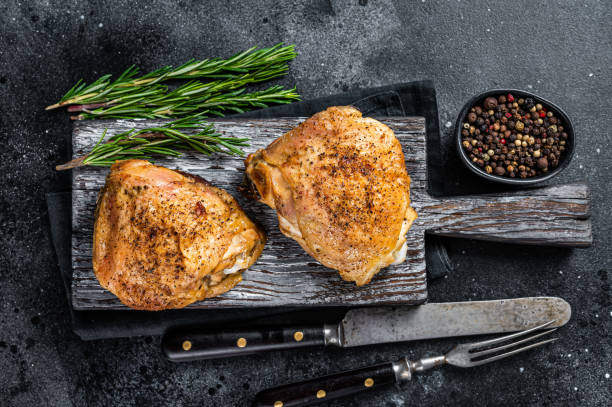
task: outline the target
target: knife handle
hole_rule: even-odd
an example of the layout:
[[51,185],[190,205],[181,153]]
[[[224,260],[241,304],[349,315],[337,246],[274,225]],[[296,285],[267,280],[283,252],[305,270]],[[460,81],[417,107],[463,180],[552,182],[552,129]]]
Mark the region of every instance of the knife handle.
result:
[[323,402],[371,390],[395,383],[396,379],[392,362],[385,363],[304,381],[265,390],[257,394],[253,406],[257,407],[293,407],[310,406]]
[[290,327],[264,327],[214,331],[208,330],[172,330],[167,332],[162,339],[162,350],[168,359],[175,362],[213,359],[240,356],[275,350],[280,350],[325,345],[324,330],[322,326]]

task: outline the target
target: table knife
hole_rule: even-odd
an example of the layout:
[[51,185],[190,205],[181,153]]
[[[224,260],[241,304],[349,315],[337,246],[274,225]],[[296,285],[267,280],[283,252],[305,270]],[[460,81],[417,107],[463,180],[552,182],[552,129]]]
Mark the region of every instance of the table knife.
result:
[[167,332],[162,339],[162,349],[168,359],[177,362],[241,356],[268,351],[320,346],[352,347],[384,343],[520,331],[554,320],[551,328],[565,325],[572,315],[570,305],[559,297],[530,297],[523,298],[481,301],[438,303],[429,303],[418,306],[380,307],[358,308],[349,310],[338,324],[327,324],[304,326],[284,326],[210,330],[202,330],[195,328],[174,329]]

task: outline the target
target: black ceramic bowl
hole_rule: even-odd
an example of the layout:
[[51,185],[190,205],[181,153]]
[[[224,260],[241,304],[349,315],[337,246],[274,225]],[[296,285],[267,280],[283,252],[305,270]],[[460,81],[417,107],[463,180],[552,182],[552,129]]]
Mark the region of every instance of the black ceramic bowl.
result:
[[[479,94],[470,99],[463,107],[458,116],[455,127],[455,134],[456,148],[461,159],[468,169],[477,175],[488,180],[495,182],[514,185],[530,185],[550,179],[567,167],[573,156],[574,152],[575,136],[571,120],[563,110],[551,102],[532,93],[524,91],[512,89],[495,89]],[[564,130],[568,135],[566,142],[566,147],[565,154],[560,161],[558,167],[544,175],[527,178],[512,178],[489,174],[484,170],[471,162],[462,145],[462,125],[467,119],[467,115],[472,107],[481,103],[489,96],[506,95],[510,93],[517,99],[531,97],[535,102],[541,104],[563,121]]]

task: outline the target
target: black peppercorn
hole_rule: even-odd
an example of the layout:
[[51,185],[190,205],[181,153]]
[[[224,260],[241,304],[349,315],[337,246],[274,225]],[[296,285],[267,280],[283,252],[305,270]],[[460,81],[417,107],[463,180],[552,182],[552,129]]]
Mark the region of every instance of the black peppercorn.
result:
[[538,104],[531,98],[515,101],[514,96],[498,95],[494,97],[488,97],[481,104],[473,106],[464,119],[462,133],[463,140],[461,146],[474,164],[479,166],[489,173],[493,173],[500,176],[525,178],[541,175],[558,166],[566,149],[565,145],[568,135],[563,130],[562,121],[544,105]]
[[548,161],[545,156],[537,160],[537,166],[541,169],[546,169],[548,166]]
[[488,110],[495,109],[498,105],[497,99],[496,99],[493,97],[487,97],[484,102],[483,104],[484,108]]

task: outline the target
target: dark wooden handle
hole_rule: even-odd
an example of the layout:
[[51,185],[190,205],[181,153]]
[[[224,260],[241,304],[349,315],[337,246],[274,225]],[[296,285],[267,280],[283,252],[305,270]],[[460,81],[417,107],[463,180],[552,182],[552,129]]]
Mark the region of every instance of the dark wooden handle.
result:
[[254,406],[259,407],[287,407],[308,406],[374,389],[391,384],[395,382],[395,376],[391,362],[336,374],[265,390],[256,395]]
[[[424,205],[416,210],[427,223],[427,232],[439,235],[503,242],[557,246],[573,246],[580,247],[589,246],[592,242],[592,231],[590,217],[590,190],[585,184],[571,184],[524,190],[504,193],[423,200]],[[414,199],[418,206],[419,201]]]
[[175,362],[223,358],[239,356],[275,350],[291,349],[303,347],[324,345],[324,335],[323,326],[312,326],[308,327],[266,327],[247,329],[208,331],[199,331],[195,329],[184,329],[168,331],[162,339],[162,350],[168,359]]

